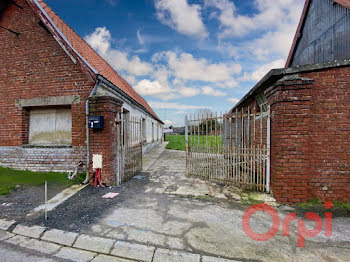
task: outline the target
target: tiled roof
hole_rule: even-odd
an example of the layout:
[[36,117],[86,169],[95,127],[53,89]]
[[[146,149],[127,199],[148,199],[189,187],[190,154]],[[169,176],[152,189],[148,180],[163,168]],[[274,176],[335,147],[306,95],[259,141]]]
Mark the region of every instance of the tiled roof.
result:
[[148,104],[129,84],[126,80],[125,80],[92,48],[71,28],[43,1],[41,0],[37,0],[47,14],[69,42],[74,49],[78,52],[80,56],[84,58],[92,67],[98,71],[98,73],[108,80],[116,86],[135,101],[141,105],[153,116],[158,120],[160,120],[156,114],[153,110]]

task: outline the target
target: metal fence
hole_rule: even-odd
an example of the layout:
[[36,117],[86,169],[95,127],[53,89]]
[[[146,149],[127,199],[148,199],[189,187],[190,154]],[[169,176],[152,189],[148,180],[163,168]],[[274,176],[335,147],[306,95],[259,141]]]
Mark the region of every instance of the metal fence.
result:
[[206,180],[214,181],[263,192],[269,192],[270,176],[270,117],[268,112],[263,113],[249,110],[245,112],[238,112],[227,114],[217,114],[211,113],[192,115],[186,117],[186,171],[188,176],[196,176]]
[[116,180],[118,185],[130,179],[134,176],[141,172],[142,168],[142,119],[138,117],[132,116],[127,115],[129,114],[121,114],[121,125],[118,125],[117,130],[119,136],[117,148],[117,176]]

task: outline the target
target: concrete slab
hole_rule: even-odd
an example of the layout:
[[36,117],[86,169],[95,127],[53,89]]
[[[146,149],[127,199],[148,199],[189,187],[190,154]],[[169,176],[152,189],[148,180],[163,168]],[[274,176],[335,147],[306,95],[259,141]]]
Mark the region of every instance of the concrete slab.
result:
[[186,253],[185,252],[173,251],[165,249],[157,249],[155,253],[153,261],[156,262],[200,262],[200,255],[196,254]]
[[11,237],[15,236],[15,234],[7,232],[7,231],[0,230],[0,240],[5,240]]
[[98,237],[94,237],[86,235],[80,235],[77,239],[74,245],[74,247],[90,251],[92,251],[100,253],[109,254],[111,250],[111,249],[116,241],[111,239],[102,238]]
[[33,250],[43,253],[48,254],[52,254],[58,251],[62,246],[56,244],[38,240],[36,239],[30,239],[30,240],[20,243],[19,246]]
[[98,256],[94,258],[91,262],[136,262],[133,260],[125,259],[112,256],[104,255],[98,255]]
[[113,250],[111,251],[111,255],[114,255],[120,257],[132,259],[139,261],[151,262],[154,254],[155,247],[129,243],[122,241],[118,241],[114,246]]
[[237,260],[232,260],[219,258],[204,256],[202,258],[202,262],[240,262]]
[[10,220],[0,219],[0,230],[5,230],[5,231],[9,229],[15,222],[16,224],[16,221],[12,220]]
[[21,225],[17,225],[12,232],[16,234],[17,234],[33,238],[39,238],[40,236],[46,229],[45,227],[37,226],[27,226],[23,225],[19,224]]
[[[66,189],[59,193],[48,201],[46,207],[46,208],[48,212],[51,211],[59,205],[71,197],[82,189],[86,187],[88,185],[72,185],[71,187]],[[30,216],[37,213],[43,212],[45,209],[45,204],[42,204],[34,209],[34,211],[27,215]]]
[[23,242],[28,241],[31,239],[28,237],[23,236],[19,235],[16,235],[4,241],[6,242],[14,245],[18,245]]
[[41,239],[63,245],[68,246],[72,246],[78,236],[78,233],[68,232],[60,230],[54,229],[52,229],[45,232]]
[[56,254],[54,256],[65,259],[68,259],[77,262],[87,262],[92,260],[92,259],[98,254],[93,252],[76,249],[68,247],[62,247],[62,249]]

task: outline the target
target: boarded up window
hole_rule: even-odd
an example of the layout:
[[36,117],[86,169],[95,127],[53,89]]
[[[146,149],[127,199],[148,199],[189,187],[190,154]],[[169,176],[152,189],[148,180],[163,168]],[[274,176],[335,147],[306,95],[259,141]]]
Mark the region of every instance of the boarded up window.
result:
[[29,144],[42,145],[71,145],[72,141],[72,116],[70,108],[65,108],[61,109],[32,109],[30,112],[29,137]]

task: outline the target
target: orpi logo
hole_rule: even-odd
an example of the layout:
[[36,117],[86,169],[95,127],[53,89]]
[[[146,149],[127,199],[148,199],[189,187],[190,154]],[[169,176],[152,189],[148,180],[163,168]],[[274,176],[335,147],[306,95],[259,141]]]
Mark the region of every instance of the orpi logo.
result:
[[[269,240],[275,236],[279,232],[281,222],[279,216],[277,212],[274,208],[269,205],[265,204],[255,204],[247,209],[244,214],[242,220],[242,226],[244,231],[252,240],[259,241],[265,241]],[[297,247],[305,247],[305,238],[308,237],[312,238],[318,235],[322,232],[323,226],[323,222],[322,218],[318,215],[311,212],[307,212],[305,216],[307,220],[311,220],[315,223],[315,227],[312,229],[307,229],[305,226],[305,222],[302,218],[297,220]],[[265,233],[258,233],[254,232],[250,226],[250,219],[255,213],[261,211],[259,212],[264,212],[270,215],[272,219],[272,227]],[[296,220],[296,213],[289,213],[282,221],[282,236],[290,237],[290,223],[294,220]],[[332,236],[332,213],[326,211],[325,216],[325,235],[329,237]],[[328,209],[332,208],[333,204],[329,201],[326,201],[325,206]]]

